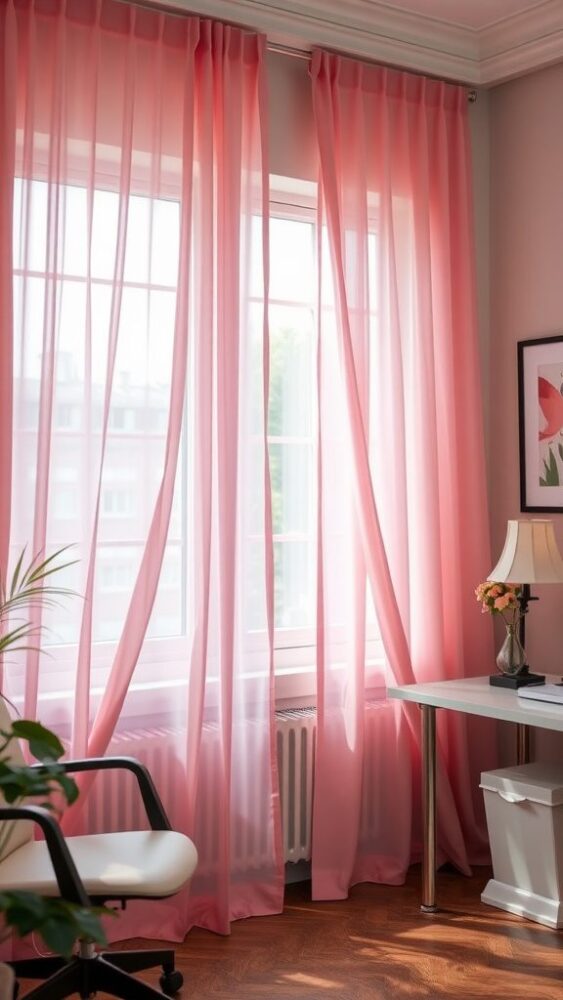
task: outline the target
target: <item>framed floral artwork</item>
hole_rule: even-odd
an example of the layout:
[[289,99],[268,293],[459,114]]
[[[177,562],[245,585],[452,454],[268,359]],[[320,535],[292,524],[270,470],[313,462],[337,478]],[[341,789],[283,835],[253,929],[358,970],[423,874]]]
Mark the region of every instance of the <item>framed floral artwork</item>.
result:
[[563,512],[563,335],[518,342],[519,429],[521,510],[527,512]]

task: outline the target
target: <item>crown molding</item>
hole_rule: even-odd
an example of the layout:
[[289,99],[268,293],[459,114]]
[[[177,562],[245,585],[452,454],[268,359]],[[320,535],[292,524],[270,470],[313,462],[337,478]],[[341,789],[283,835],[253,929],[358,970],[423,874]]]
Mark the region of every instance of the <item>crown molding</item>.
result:
[[374,0],[303,0],[192,0],[167,0],[166,7],[181,9],[246,25],[267,34],[269,41],[309,50],[318,45],[373,60],[475,85],[479,83],[478,47],[474,31],[389,6]]
[[271,42],[307,50],[321,46],[380,62],[448,79],[469,85],[489,87],[563,59],[563,6],[560,0],[544,0],[525,11],[502,19],[479,30],[394,7],[382,0],[240,0],[151,0],[155,4],[245,25],[266,34]]
[[563,9],[560,0],[544,0],[544,2],[524,12],[514,15],[486,28],[479,33],[479,57],[481,85],[490,86],[555,63],[563,58]]

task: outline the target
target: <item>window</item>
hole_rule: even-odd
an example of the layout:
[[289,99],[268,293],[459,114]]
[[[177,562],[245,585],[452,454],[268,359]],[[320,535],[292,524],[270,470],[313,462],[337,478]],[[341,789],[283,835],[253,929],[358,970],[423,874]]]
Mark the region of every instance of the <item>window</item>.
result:
[[[275,572],[275,659],[277,671],[315,666],[316,620],[316,521],[317,511],[316,488],[317,378],[316,361],[318,309],[316,191],[311,184],[309,191],[279,195],[271,205],[270,234],[270,405],[268,433],[272,490]],[[383,657],[376,615],[368,585],[367,592],[367,660],[379,663]],[[377,244],[375,220],[368,244],[371,300],[370,329],[375,332],[377,319],[375,284]],[[323,280],[323,323],[335,322],[330,282]],[[325,267],[329,259],[328,235],[323,231],[323,260]]]
[[272,496],[273,535],[275,567],[275,612],[276,646],[281,649],[293,643],[311,645],[316,613],[315,484],[315,444],[314,437],[316,396],[315,355],[315,301],[314,220],[306,215],[299,219],[281,216],[282,205],[274,205],[270,226],[271,242],[270,342],[270,405],[268,431]]
[[[136,578],[160,477],[166,436],[178,259],[179,205],[174,200],[130,196],[127,238],[118,345],[107,417],[108,431],[101,487],[93,630],[94,643],[114,641],[119,635],[131,589]],[[119,199],[113,191],[97,189],[94,194],[91,260],[86,253],[88,204],[85,187],[69,184],[60,191],[60,228],[55,278],[57,285],[56,357],[49,465],[47,536],[53,549],[78,542],[82,565],[70,571],[64,584],[81,593],[90,543],[89,530],[98,490],[99,446],[104,411],[113,270],[112,246],[117,232]],[[47,183],[16,179],[14,197],[14,329],[24,334],[15,352],[14,405],[15,462],[14,551],[19,550],[34,537],[28,504],[17,500],[34,494],[37,487],[38,426],[41,394],[43,317],[51,276],[46,257]],[[183,538],[178,510],[181,494],[172,518],[163,568],[164,585],[159,592],[148,633],[155,640],[181,634],[185,626],[181,575]],[[78,623],[66,621],[64,609],[55,609],[48,615],[46,645],[78,642]],[[85,331],[90,319],[90,340],[75,331]],[[27,458],[25,470],[19,456]]]
[[77,428],[80,424],[80,409],[78,405],[73,406],[68,403],[59,403],[56,409],[55,420],[55,425],[57,429],[70,428]]
[[116,517],[129,518],[133,516],[135,512],[135,497],[132,489],[120,487],[116,488],[108,488],[104,489],[103,496],[102,511],[104,515]]
[[123,406],[113,406],[110,413],[109,426],[111,430],[124,431],[130,431],[135,429],[136,425],[135,419],[136,413],[132,407],[127,408]]
[[[113,643],[118,637],[142,555],[144,539],[160,478],[167,423],[178,250],[179,213],[176,201],[131,196],[120,331],[108,417],[108,432],[101,496],[93,635],[95,644]],[[317,387],[316,364],[317,306],[315,193],[313,185],[301,205],[294,205],[295,195],[277,195],[270,208],[270,398],[268,437],[271,476],[275,581],[275,626],[276,670],[294,680],[297,671],[314,673],[316,630],[316,433]],[[113,275],[106,245],[117,224],[117,194],[97,189],[94,198],[92,258],[88,263],[84,251],[87,204],[84,188],[66,186],[65,231],[58,271],[60,299],[55,404],[52,423],[52,479],[49,496],[50,538],[54,547],[80,540],[88,552],[89,537],[83,537],[86,510],[93,510],[98,488],[87,454],[99,437],[105,410],[104,388],[108,348],[107,335]],[[29,182],[25,201],[38,228],[36,244],[31,226],[25,248],[19,242],[24,203],[21,180],[14,189],[16,330],[21,325],[33,349],[15,356],[15,433],[26,456],[36,450],[40,392],[41,314],[48,279],[43,254],[47,188],[41,181]],[[186,533],[189,515],[185,482],[189,467],[189,435],[184,433],[167,547],[146,645],[185,635],[189,560]],[[78,642],[77,630],[59,617],[53,618],[53,645]],[[75,336],[76,324],[86,324],[87,290],[92,307],[91,357],[86,357],[82,339]],[[33,535],[28,518],[19,510],[17,529],[22,544]],[[35,466],[29,480],[29,464],[25,471],[27,491],[35,486]],[[263,305],[258,293],[253,300],[257,318]],[[370,615],[372,638],[376,638],[375,616]],[[78,590],[76,577],[66,584]],[[84,380],[89,365],[90,382]]]

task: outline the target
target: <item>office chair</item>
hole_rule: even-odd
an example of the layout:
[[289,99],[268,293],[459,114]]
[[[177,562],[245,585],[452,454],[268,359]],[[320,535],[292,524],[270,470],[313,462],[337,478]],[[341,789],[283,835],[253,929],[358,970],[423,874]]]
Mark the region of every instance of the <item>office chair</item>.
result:
[[[197,850],[189,838],[173,831],[148,770],[138,761],[125,756],[61,762],[67,773],[121,768],[134,772],[151,830],[65,837],[50,812],[35,805],[0,806],[0,821],[16,821],[7,849],[0,861],[0,891],[25,890],[47,896],[57,896],[82,906],[99,905],[119,901],[123,906],[132,899],[163,899],[175,894],[190,878],[197,864]],[[57,956],[9,962],[17,977],[47,980],[26,994],[24,1000],[60,1000],[76,994],[85,1000],[98,990],[124,1000],[149,1000],[175,995],[183,983],[183,976],[175,969],[174,951],[170,949],[157,950],[96,952],[93,943],[79,940],[79,952],[69,960]],[[161,965],[160,990],[135,978],[131,973]],[[4,701],[0,697],[0,729],[10,722]],[[44,833],[45,841],[33,841],[33,824],[37,824]],[[12,758],[22,757],[20,749],[13,746]]]

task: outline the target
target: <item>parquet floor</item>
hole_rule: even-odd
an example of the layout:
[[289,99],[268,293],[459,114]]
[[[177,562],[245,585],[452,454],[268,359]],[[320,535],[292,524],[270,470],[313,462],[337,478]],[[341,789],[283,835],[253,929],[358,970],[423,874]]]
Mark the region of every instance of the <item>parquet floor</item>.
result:
[[[223,938],[201,930],[191,931],[185,943],[177,948],[177,963],[186,978],[181,1000],[397,1000],[421,998],[472,1000],[488,997],[492,1000],[563,1000],[563,934],[481,904],[479,897],[490,872],[479,868],[471,880],[446,870],[437,876],[442,911],[430,918],[419,914],[419,870],[413,869],[405,886],[397,888],[364,884],[354,888],[347,902],[311,903],[308,883],[288,887],[284,915],[234,922],[231,937]],[[147,981],[156,983],[155,973],[146,973]],[[130,942],[132,947],[146,946],[146,942]]]

